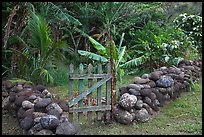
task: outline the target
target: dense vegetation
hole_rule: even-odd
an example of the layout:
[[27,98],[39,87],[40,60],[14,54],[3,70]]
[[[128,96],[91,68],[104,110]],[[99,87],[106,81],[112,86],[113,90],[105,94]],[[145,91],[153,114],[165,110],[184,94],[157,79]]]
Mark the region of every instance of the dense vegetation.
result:
[[[68,64],[73,63],[77,65],[82,62],[89,63],[94,63],[101,62],[106,65],[112,55],[116,70],[117,78],[121,78],[125,74],[137,73],[141,70],[150,71],[164,65],[175,65],[182,59],[189,59],[193,60],[201,58],[202,54],[202,2],[133,2],[75,2],[2,2],[2,9],[2,78],[11,78],[15,77],[38,83],[54,85],[66,84],[68,79]],[[113,55],[109,52],[112,46]]]

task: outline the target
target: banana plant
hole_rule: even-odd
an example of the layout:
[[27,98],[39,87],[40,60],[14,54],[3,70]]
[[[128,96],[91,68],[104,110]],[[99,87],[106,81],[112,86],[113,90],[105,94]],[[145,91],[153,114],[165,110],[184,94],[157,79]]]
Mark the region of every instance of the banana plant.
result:
[[[78,52],[79,54],[88,58],[92,60],[99,61],[97,62],[107,63],[109,61],[110,57],[110,45],[104,46],[98,42],[90,36],[86,35],[93,46],[96,50],[97,50],[98,54],[91,52],[82,50],[78,50]],[[118,48],[116,46],[114,40],[112,43],[113,51],[113,55],[114,67],[117,73],[116,75],[118,76],[121,81],[121,77],[124,75],[124,71],[121,67],[120,69],[120,64],[124,62],[125,60],[125,56],[126,46],[121,46],[124,38],[125,33],[123,33],[121,37],[121,39]]]

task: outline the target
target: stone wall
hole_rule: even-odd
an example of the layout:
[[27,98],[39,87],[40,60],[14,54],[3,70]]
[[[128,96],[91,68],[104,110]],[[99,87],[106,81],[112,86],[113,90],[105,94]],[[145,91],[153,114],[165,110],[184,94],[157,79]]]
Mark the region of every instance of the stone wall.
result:
[[161,67],[160,69],[150,73],[151,74],[145,74],[140,77],[135,77],[130,84],[126,86],[120,87],[119,92],[118,104],[114,108],[114,119],[120,123],[127,124],[131,124],[133,121],[138,122],[145,122],[149,120],[151,115],[152,115],[160,110],[160,108],[167,104],[172,100],[174,100],[179,97],[181,92],[185,92],[189,90],[189,87],[192,81],[196,81],[201,75],[202,71],[202,61],[196,61],[182,60],[178,65],[178,67],[174,66],[170,67]]
[[58,98],[53,98],[53,95],[42,85],[33,86],[25,83],[20,82],[12,83],[9,81],[3,81],[2,84],[2,109],[6,109],[7,110],[15,116],[17,117],[19,124],[19,126],[23,129],[23,133],[21,134],[34,135],[71,135],[78,134],[78,130],[76,128],[73,124],[69,122],[68,115],[66,112],[68,112],[68,107],[67,102],[63,101]]

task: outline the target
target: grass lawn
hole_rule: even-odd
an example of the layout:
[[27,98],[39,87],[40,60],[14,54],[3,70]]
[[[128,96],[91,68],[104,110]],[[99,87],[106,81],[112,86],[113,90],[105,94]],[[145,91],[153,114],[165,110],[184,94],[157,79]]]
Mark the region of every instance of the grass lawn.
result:
[[[113,135],[155,135],[153,134],[162,135],[179,135],[183,134],[192,135],[202,135],[202,82],[201,82],[194,84],[189,92],[183,92],[180,97],[174,101],[172,101],[167,105],[160,109],[160,112],[152,116],[148,122],[142,123],[134,123],[131,125],[125,125],[114,122],[112,124],[106,125],[102,122],[96,122],[90,123],[84,119],[80,119],[80,121],[72,121],[80,130],[94,134]],[[11,116],[7,114],[2,114],[2,133],[6,134],[15,135],[13,134],[19,135],[20,131],[18,125],[17,120]],[[68,83],[67,86],[62,86],[49,88],[49,91],[60,96],[63,100],[68,94]],[[117,87],[128,84],[134,76],[126,76],[123,81],[123,83],[117,83]]]

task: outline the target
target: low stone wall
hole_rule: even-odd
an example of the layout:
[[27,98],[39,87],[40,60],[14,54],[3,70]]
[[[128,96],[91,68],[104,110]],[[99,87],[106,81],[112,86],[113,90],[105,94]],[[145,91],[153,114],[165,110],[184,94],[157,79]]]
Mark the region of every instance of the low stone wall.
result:
[[124,124],[131,124],[133,121],[138,122],[145,122],[149,120],[151,115],[160,110],[160,107],[162,107],[170,102],[170,100],[174,100],[179,97],[181,92],[189,91],[189,87],[192,81],[196,81],[201,75],[202,71],[202,61],[196,61],[182,60],[178,65],[178,67],[174,66],[170,67],[161,67],[160,69],[153,72],[149,74],[145,74],[140,77],[135,77],[130,85],[124,86],[119,89],[119,97],[118,104],[114,108],[114,117],[117,122]]
[[78,130],[76,128],[73,124],[69,122],[68,115],[65,113],[69,111],[68,110],[67,102],[63,101],[58,98],[53,98],[53,96],[44,86],[40,85],[34,86],[24,83],[20,82],[12,83],[8,81],[3,81],[2,84],[2,109],[6,109],[7,110],[15,116],[17,117],[19,124],[19,125],[23,130],[23,134],[32,135],[71,135],[78,134]]

